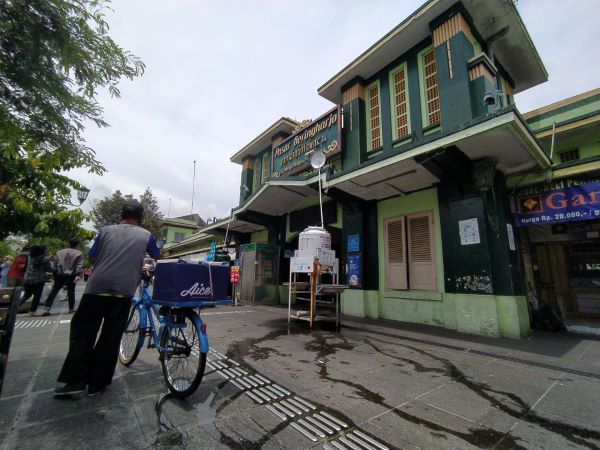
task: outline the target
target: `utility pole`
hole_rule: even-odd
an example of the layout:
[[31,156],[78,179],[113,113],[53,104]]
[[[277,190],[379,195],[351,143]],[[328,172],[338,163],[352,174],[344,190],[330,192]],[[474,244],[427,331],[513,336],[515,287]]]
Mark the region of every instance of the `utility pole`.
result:
[[196,165],[196,160],[194,160],[193,163],[193,175],[192,192],[191,211],[190,215],[193,215],[194,195],[195,193],[195,179],[196,169],[195,171]]
[[167,218],[171,217],[170,216],[171,203],[172,199],[170,198],[169,197],[169,202],[168,209]]

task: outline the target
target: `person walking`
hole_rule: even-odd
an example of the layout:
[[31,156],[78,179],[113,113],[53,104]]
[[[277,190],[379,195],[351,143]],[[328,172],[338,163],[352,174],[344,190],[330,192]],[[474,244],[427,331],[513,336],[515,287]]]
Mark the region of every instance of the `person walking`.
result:
[[8,255],[3,258],[2,263],[0,266],[0,286],[5,288],[8,287],[8,280],[7,276],[9,269],[11,265],[12,258]]
[[25,246],[21,253],[17,254],[11,264],[7,273],[8,287],[18,287],[22,286],[27,266],[28,260],[29,250],[29,246]]
[[20,305],[24,304],[30,297],[33,297],[30,315],[34,316],[39,304],[47,277],[47,273],[51,271],[52,267],[49,259],[45,254],[45,245],[31,245],[27,267],[24,277],[24,294],[21,298]]
[[77,277],[82,273],[83,255],[81,251],[77,249],[80,241],[73,237],[69,242],[69,248],[65,248],[58,251],[54,260],[54,283],[51,291],[46,300],[46,307],[43,316],[49,316],[52,305],[57,294],[63,287],[67,286],[67,296],[69,308],[69,313],[73,313],[75,305],[75,290]]
[[152,234],[140,226],[143,214],[143,206],[136,200],[126,202],[122,208],[120,224],[103,227],[88,253],[94,264],[94,270],[89,279],[79,306],[71,322],[69,350],[57,380],[65,385],[55,388],[54,397],[68,396],[84,392],[86,388],[89,396],[100,395],[111,382],[117,362],[121,336],[125,328],[131,305],[131,300],[139,283],[145,252],[156,259],[159,255],[159,250]]

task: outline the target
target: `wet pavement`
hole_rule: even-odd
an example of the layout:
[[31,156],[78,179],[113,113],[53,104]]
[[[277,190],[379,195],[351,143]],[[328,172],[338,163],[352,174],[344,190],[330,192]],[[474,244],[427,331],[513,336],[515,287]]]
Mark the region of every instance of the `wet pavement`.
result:
[[325,323],[310,332],[305,321],[294,321],[288,326],[286,307],[259,306],[219,307],[202,311],[211,346],[205,375],[199,390],[185,401],[167,395],[156,350],[144,349],[131,367],[118,366],[113,383],[103,396],[53,400],[52,390],[67,348],[70,315],[61,312],[48,318],[19,316],[0,405],[0,445],[1,449],[80,448],[267,448],[383,449],[388,448],[600,448],[600,340],[542,332],[522,341],[476,337],[434,328],[380,321],[367,321],[345,318],[340,333]]

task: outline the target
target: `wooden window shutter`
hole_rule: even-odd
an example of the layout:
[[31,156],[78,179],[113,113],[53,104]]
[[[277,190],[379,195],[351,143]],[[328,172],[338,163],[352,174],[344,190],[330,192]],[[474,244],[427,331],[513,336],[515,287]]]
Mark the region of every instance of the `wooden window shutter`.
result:
[[368,123],[369,138],[368,143],[368,151],[376,150],[382,146],[381,133],[380,102],[380,95],[379,84],[375,84],[367,88],[367,93]]
[[425,86],[425,95],[427,111],[427,125],[432,125],[439,124],[441,119],[439,91],[438,85],[435,56],[435,50],[431,49],[423,55],[424,78]]
[[390,219],[385,222],[385,244],[386,266],[386,289],[400,289],[405,290],[408,288],[407,273],[405,235],[405,221],[403,216],[399,218]]
[[410,289],[436,291],[436,283],[434,253],[434,248],[433,217],[431,212],[414,214],[407,217],[408,237],[408,257]]

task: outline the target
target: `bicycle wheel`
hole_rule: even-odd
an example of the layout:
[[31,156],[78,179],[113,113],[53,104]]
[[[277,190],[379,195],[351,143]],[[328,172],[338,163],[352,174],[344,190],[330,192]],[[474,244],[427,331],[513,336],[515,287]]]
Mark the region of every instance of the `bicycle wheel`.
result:
[[132,304],[127,324],[121,338],[119,353],[119,360],[123,365],[128,366],[132,364],[135,361],[144,342],[144,335],[142,329],[140,328],[141,316],[142,313],[139,305]]
[[192,310],[180,311],[185,327],[177,328],[164,327],[161,335],[160,346],[170,350],[162,352],[160,358],[165,381],[169,389],[176,397],[184,398],[192,394],[200,384],[204,373],[206,361],[206,353],[201,353],[200,344],[201,321],[197,313]]

